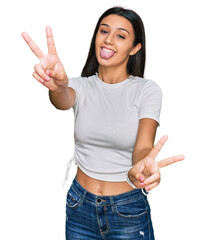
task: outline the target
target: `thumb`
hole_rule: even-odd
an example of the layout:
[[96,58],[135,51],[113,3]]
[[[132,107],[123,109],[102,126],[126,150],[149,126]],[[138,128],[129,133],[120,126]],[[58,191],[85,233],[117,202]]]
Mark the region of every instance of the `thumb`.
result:
[[53,78],[55,74],[54,71],[50,70],[46,70],[46,74],[50,77]]
[[62,66],[61,62],[57,62],[54,67],[54,73],[53,71],[54,77],[55,78],[57,79],[55,80],[61,80],[59,81],[65,80],[66,76],[66,75],[63,65]]
[[58,63],[56,63],[53,69],[54,70],[48,69],[47,68],[46,73],[49,77],[54,78],[60,78],[61,80],[61,65],[58,61]]

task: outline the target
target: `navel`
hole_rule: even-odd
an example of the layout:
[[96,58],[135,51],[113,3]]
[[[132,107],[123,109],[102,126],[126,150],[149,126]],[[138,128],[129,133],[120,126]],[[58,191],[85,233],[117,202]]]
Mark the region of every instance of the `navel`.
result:
[[103,190],[104,189],[100,188],[98,190],[98,195],[102,195],[103,194]]

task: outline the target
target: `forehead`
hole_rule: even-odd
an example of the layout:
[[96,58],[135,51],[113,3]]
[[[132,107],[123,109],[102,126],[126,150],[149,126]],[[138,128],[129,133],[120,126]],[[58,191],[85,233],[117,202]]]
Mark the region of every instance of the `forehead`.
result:
[[108,27],[115,28],[122,28],[126,29],[130,32],[133,32],[133,28],[132,25],[129,20],[128,20],[122,16],[116,15],[117,14],[113,14],[109,15],[102,19],[102,22],[101,20],[100,25],[102,24],[106,24],[110,26]]

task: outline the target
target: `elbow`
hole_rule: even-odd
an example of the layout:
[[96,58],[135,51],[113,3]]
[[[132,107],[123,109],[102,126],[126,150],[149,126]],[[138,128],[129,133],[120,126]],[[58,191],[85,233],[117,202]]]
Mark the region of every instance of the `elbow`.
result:
[[54,104],[51,102],[54,107],[59,110],[68,110],[72,107],[66,106],[61,106]]

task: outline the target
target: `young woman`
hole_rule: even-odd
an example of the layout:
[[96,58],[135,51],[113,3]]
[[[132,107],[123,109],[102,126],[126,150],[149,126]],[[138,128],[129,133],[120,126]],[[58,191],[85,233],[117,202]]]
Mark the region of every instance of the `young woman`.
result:
[[75,119],[75,148],[74,159],[78,166],[77,173],[67,194],[66,215],[66,239],[141,239],[154,239],[154,233],[150,213],[150,208],[147,198],[147,192],[157,186],[160,181],[160,168],[184,159],[182,155],[171,157],[156,163],[155,159],[168,137],[164,136],[153,146],[158,125],[161,106],[161,89],[155,82],[144,78],[145,56],[145,39],[144,26],[141,19],[134,11],[116,6],[106,11],[99,19],[94,32],[87,60],[80,77],[68,79],[63,66],[57,54],[51,29],[48,25],[46,30],[48,49],[48,55],[44,54],[31,39],[27,33],[22,33],[23,38],[40,61],[34,68],[33,77],[49,89],[49,96],[52,104],[58,109],[64,110],[73,108]]

